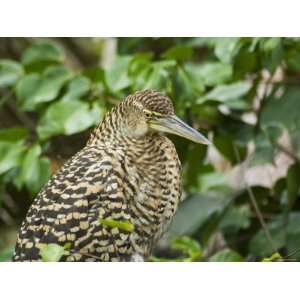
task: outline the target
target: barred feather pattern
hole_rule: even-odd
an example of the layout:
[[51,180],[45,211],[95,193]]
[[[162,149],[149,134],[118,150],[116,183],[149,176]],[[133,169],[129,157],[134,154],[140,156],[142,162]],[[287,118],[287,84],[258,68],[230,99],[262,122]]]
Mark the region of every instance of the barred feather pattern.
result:
[[[19,232],[13,260],[18,261],[41,261],[40,250],[45,244],[54,243],[64,246],[67,242],[71,245],[69,253],[62,257],[60,261],[131,261],[137,256],[146,261],[155,243],[167,228],[177,209],[181,193],[180,163],[174,146],[168,138],[157,133],[149,133],[138,139],[125,135],[122,129],[128,121],[128,114],[130,109],[136,109],[137,115],[139,111],[138,104],[145,108],[145,99],[157,105],[161,102],[165,104],[159,106],[165,113],[172,113],[172,107],[165,97],[153,91],[148,92],[148,97],[142,91],[128,97],[107,114],[101,123],[94,131],[85,148],[73,156],[49,181],[37,196],[28,212]],[[109,219],[120,221],[129,221],[133,226],[133,230],[129,231],[116,227],[109,227],[99,223],[99,219]]]

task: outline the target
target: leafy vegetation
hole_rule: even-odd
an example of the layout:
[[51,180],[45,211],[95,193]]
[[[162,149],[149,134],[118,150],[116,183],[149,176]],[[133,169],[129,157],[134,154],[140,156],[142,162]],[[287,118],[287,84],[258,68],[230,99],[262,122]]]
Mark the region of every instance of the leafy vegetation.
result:
[[[1,43],[8,46],[0,49],[0,260],[9,260],[17,229],[34,197],[49,178],[63,162],[83,147],[92,129],[109,109],[127,95],[141,89],[156,89],[170,96],[174,103],[177,114],[213,140],[213,146],[207,148],[176,137],[172,137],[183,165],[184,199],[169,231],[158,244],[151,260],[157,261],[271,261],[300,260],[300,207],[299,198],[300,176],[300,100],[299,76],[300,72],[300,38],[135,38],[101,39],[3,39]],[[49,244],[42,252],[44,261],[57,260],[68,250]],[[103,219],[107,226],[125,226],[128,230],[128,224],[113,224]],[[118,46],[107,56],[107,49],[113,49],[110,43]]]

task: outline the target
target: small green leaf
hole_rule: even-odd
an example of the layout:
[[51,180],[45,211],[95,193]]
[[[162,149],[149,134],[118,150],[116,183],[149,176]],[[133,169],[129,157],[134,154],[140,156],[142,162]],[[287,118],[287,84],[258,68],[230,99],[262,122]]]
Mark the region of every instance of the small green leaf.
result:
[[60,260],[65,253],[66,255],[66,250],[61,246],[57,244],[47,244],[42,247],[40,251],[40,255],[42,259],[43,262],[56,262],[60,261]]
[[270,257],[263,258],[262,262],[273,262],[282,261],[282,256],[277,252],[273,253]]
[[202,256],[202,249],[199,243],[195,240],[187,236],[181,236],[183,237],[179,237],[173,240],[171,244],[172,249],[181,251],[184,254],[188,256],[189,261],[192,261],[198,259]]
[[35,44],[34,45],[26,50],[23,55],[22,59],[22,63],[26,66],[27,66],[41,62],[54,62],[58,63],[63,62],[64,58],[64,54],[58,46],[58,45],[52,42],[45,42],[41,43]]
[[19,78],[24,74],[24,71],[22,65],[12,60],[5,59],[1,59],[0,62],[0,88],[7,87],[12,85],[16,83]]
[[107,218],[105,219],[99,219],[99,224],[112,228],[118,228],[125,231],[129,232],[133,232],[134,228],[134,224],[128,221],[118,221],[111,218]]

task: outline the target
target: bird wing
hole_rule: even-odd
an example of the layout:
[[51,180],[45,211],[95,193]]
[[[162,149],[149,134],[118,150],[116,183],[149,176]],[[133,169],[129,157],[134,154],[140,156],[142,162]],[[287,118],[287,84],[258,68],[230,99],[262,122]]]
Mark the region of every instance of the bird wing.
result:
[[62,246],[69,245],[70,249],[70,254],[63,257],[62,260],[75,261],[98,260],[102,261],[127,260],[132,252],[130,240],[131,224],[128,201],[125,196],[122,186],[124,175],[121,169],[116,166],[110,154],[104,151],[97,152],[91,148],[85,148],[68,161],[57,174],[52,177],[34,201],[20,230],[14,256],[14,260],[30,261],[41,260],[40,250],[45,244],[54,243]]

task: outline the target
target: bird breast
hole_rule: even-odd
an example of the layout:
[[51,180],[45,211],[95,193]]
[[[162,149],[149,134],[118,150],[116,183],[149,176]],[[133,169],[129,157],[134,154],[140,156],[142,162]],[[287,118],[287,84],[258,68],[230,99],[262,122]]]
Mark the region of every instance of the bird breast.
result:
[[125,159],[126,173],[128,176],[128,180],[132,186],[136,187],[133,195],[128,192],[127,196],[130,200],[130,206],[136,231],[133,237],[135,244],[140,245],[145,245],[149,240],[151,244],[156,241],[164,232],[169,224],[177,209],[181,194],[181,176],[180,163],[174,146],[170,140],[163,136],[159,136],[149,142],[147,146],[143,145],[142,149],[135,147],[135,153],[127,154]]

